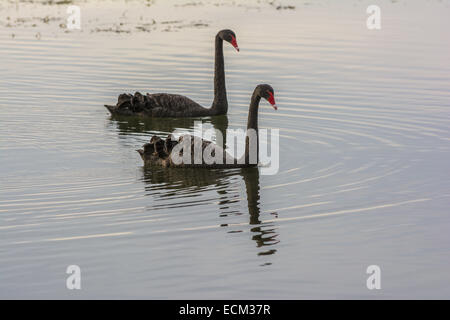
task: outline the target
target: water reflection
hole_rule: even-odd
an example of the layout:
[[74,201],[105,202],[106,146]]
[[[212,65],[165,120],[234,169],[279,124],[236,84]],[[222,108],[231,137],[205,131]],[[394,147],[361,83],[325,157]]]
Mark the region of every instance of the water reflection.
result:
[[[219,193],[226,195],[227,193],[225,189],[230,186],[230,177],[236,174],[236,169],[231,170],[198,168],[178,168],[153,166],[151,167],[143,167],[144,181],[147,183],[146,190],[148,194],[156,196],[156,201],[159,198],[170,198],[176,195],[178,196],[183,194],[187,196],[194,196],[199,193],[213,189],[221,192]],[[156,193],[161,189],[165,192]]]
[[[210,123],[213,127],[215,129],[225,133],[228,127],[228,119],[227,115],[222,115],[218,116],[199,118],[147,118],[132,116],[111,116],[110,119],[112,124],[116,125],[120,134],[125,135],[131,135],[137,133],[161,133],[168,134],[180,128],[187,129],[193,129],[195,122]],[[224,133],[224,146],[226,142],[226,136]]]
[[[262,223],[260,219],[260,195],[259,172],[258,168],[243,168],[242,173],[246,188],[249,217],[249,225],[257,225],[250,230],[253,234],[252,238],[256,243],[258,248],[262,248],[274,245],[280,241],[277,239],[278,235],[274,223]],[[270,249],[259,252],[258,255],[270,255],[275,253],[277,249]]]
[[[256,243],[257,248],[262,248],[257,254],[261,256],[274,254],[277,250],[266,248],[279,243],[276,225],[273,222],[269,223],[262,223],[260,216],[261,212],[260,205],[260,180],[258,168],[227,169],[179,168],[147,167],[143,169],[143,180],[146,184],[147,195],[152,196],[155,201],[162,200],[173,199],[182,196],[184,201],[188,198],[194,198],[181,205],[191,206],[202,205],[201,200],[195,201],[195,197],[200,196],[204,193],[214,191],[219,195],[219,216],[223,218],[233,215],[242,215],[242,210],[236,210],[233,205],[245,201],[249,217],[248,223],[251,227],[252,238]],[[238,191],[239,185],[243,180],[245,184],[246,197],[243,199]],[[235,228],[237,225],[224,223],[220,226],[228,228]],[[172,200],[169,204],[164,205],[165,208],[170,208],[172,202],[175,205]],[[231,233],[242,232],[242,230],[227,231]],[[180,203],[176,203],[176,207],[180,207]]]

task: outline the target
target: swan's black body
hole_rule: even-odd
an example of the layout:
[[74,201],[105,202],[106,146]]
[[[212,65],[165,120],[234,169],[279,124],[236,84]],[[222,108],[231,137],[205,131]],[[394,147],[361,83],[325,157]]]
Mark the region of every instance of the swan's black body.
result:
[[205,108],[187,97],[175,94],[159,93],[149,94],[143,95],[137,92],[133,95],[129,94],[120,94],[116,106],[104,105],[114,115],[135,115],[151,117],[196,117],[222,115],[227,113],[228,109],[228,105],[226,92],[223,49],[223,40],[228,41],[239,51],[234,32],[230,30],[222,30],[216,35],[215,42],[215,63],[214,86],[214,99],[211,108]]
[[[204,140],[199,141],[200,138],[188,135],[182,136],[177,140],[173,139],[171,134],[165,139],[155,136],[151,138],[150,142],[144,145],[143,149],[137,150],[141,156],[145,165],[155,165],[167,167],[226,168],[240,168],[258,166],[258,160],[259,143],[258,138],[258,110],[261,97],[266,99],[276,108],[273,96],[273,90],[270,85],[264,84],[256,87],[253,93],[251,100],[247,125],[247,133],[246,138],[245,153],[241,159],[235,159],[219,146],[214,147],[213,156],[218,152],[224,156],[218,156],[221,160],[211,163],[206,163],[202,156],[200,162],[196,162],[195,155],[195,145],[198,140],[202,155],[205,149],[211,147],[212,142]],[[190,149],[190,153],[188,157],[188,162],[176,163],[172,154],[178,152],[178,158],[183,158],[183,153]],[[255,130],[255,137],[256,148],[252,148],[250,145],[249,130]],[[181,143],[185,144],[186,139],[190,139],[190,148],[174,148]],[[251,156],[252,151],[257,153]]]

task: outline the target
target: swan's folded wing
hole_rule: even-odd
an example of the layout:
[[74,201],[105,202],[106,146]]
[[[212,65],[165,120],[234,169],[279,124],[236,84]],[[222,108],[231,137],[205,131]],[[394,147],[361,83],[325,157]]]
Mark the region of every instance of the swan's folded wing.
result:
[[148,111],[153,115],[151,116],[166,117],[174,117],[201,116],[206,115],[205,110],[209,110],[204,108],[194,101],[185,96],[173,94],[159,93],[154,94],[147,94],[148,100],[148,106],[152,109]]

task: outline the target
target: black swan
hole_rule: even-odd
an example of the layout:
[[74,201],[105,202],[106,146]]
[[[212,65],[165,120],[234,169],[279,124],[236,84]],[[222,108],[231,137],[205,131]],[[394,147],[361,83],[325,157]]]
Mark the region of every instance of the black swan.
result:
[[[155,136],[152,137],[149,143],[145,144],[142,149],[137,150],[143,160],[145,165],[157,165],[167,167],[186,167],[209,168],[237,168],[257,166],[258,162],[259,145],[258,136],[258,109],[261,97],[265,98],[277,111],[275,101],[273,88],[267,84],[260,84],[255,89],[252,95],[249,110],[245,143],[245,154],[239,159],[235,159],[220,147],[214,144],[210,141],[203,140],[199,137],[194,137],[190,135],[182,135],[177,142],[171,134],[165,139]],[[207,163],[203,155],[206,148],[213,158],[217,155],[213,162]],[[248,133],[253,131],[253,141],[251,141],[251,137]],[[201,155],[201,159],[195,156],[196,151]],[[201,152],[197,151],[200,146]],[[183,152],[190,149],[183,155]]]
[[133,95],[129,94],[120,94],[116,106],[104,105],[113,115],[137,115],[151,117],[196,117],[222,115],[227,113],[228,107],[226,92],[224,67],[223,44],[223,40],[230,43],[239,51],[235,33],[230,30],[222,30],[217,33],[215,40],[215,63],[214,86],[214,99],[211,108],[205,108],[192,100],[182,95],[162,93],[149,94],[143,95],[137,92]]

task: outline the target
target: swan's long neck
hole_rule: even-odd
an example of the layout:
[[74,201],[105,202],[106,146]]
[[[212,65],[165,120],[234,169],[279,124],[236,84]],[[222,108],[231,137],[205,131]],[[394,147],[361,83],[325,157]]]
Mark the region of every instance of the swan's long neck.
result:
[[[249,111],[247,125],[246,141],[245,150],[245,164],[252,164],[258,164],[259,158],[259,148],[258,125],[258,110],[261,97],[257,94],[256,89],[252,96]],[[256,153],[252,156],[251,158],[252,153]]]
[[223,40],[217,35],[215,39],[215,56],[214,91],[214,99],[211,110],[214,115],[226,114],[228,109],[225,82],[224,62],[223,49]]

